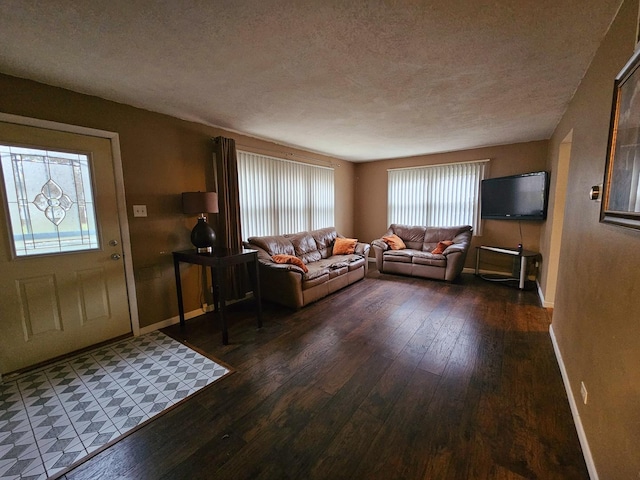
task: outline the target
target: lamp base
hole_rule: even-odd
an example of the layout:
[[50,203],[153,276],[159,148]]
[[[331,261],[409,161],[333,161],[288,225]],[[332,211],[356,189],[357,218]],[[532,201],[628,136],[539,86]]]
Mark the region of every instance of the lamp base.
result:
[[215,232],[212,227],[208,224],[203,216],[198,218],[198,222],[194,227],[191,233],[191,241],[198,253],[212,253],[212,247],[215,246],[216,238]]

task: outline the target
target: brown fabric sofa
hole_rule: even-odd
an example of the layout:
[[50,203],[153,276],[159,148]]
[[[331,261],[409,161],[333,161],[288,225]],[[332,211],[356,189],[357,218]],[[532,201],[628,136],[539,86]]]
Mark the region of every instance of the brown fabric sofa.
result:
[[[351,284],[365,277],[368,268],[367,261],[370,245],[363,243],[356,243],[355,253],[347,255],[333,255],[333,246],[338,235],[334,227],[286,235],[250,237],[244,246],[258,251],[261,294],[263,299],[297,309]],[[291,264],[276,263],[272,257],[279,254],[284,255],[294,255],[303,261],[309,271],[305,273],[299,266]]]
[[[406,245],[406,249],[394,250],[381,238],[373,241],[372,245],[378,270],[382,273],[391,273],[451,281],[458,277],[463,269],[467,253],[470,246],[472,231],[472,226],[435,227],[413,226],[392,224],[383,236],[397,235]],[[440,254],[430,253],[435,249],[439,242],[447,240],[454,242]]]

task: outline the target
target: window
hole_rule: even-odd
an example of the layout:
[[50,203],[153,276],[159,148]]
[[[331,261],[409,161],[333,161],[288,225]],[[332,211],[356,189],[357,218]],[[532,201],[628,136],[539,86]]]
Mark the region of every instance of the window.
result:
[[475,235],[481,234],[480,211],[480,185],[485,173],[489,160],[480,161],[388,170],[388,224],[395,223],[410,225],[444,226],[463,225],[472,225]]
[[294,162],[246,152],[238,151],[238,166],[242,236],[245,240],[252,236],[277,235],[334,226],[334,169],[330,168]]
[[0,155],[15,256],[25,256],[88,250],[99,248],[89,157],[83,154],[25,148],[6,145],[0,145]]

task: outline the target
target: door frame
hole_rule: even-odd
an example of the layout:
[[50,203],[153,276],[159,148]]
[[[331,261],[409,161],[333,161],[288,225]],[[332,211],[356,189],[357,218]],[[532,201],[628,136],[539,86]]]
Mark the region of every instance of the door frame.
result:
[[133,336],[140,336],[140,330],[134,272],[133,268],[129,226],[128,222],[121,154],[118,133],[74,125],[4,113],[0,111],[0,122],[16,124],[65,132],[108,139],[111,144],[119,224],[121,235],[125,278],[128,301],[128,307]]

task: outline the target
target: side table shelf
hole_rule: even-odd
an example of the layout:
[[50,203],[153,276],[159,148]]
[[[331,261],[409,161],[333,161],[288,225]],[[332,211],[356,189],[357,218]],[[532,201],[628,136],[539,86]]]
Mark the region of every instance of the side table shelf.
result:
[[530,258],[536,258],[540,257],[540,253],[538,252],[528,250],[524,250],[520,252],[516,249],[512,249],[492,246],[483,246],[485,245],[476,247],[476,256],[475,275],[478,277],[479,273],[480,255],[482,251],[488,251],[500,254],[509,255],[520,258],[520,263],[519,282],[518,289],[523,290],[525,286],[527,263]]

